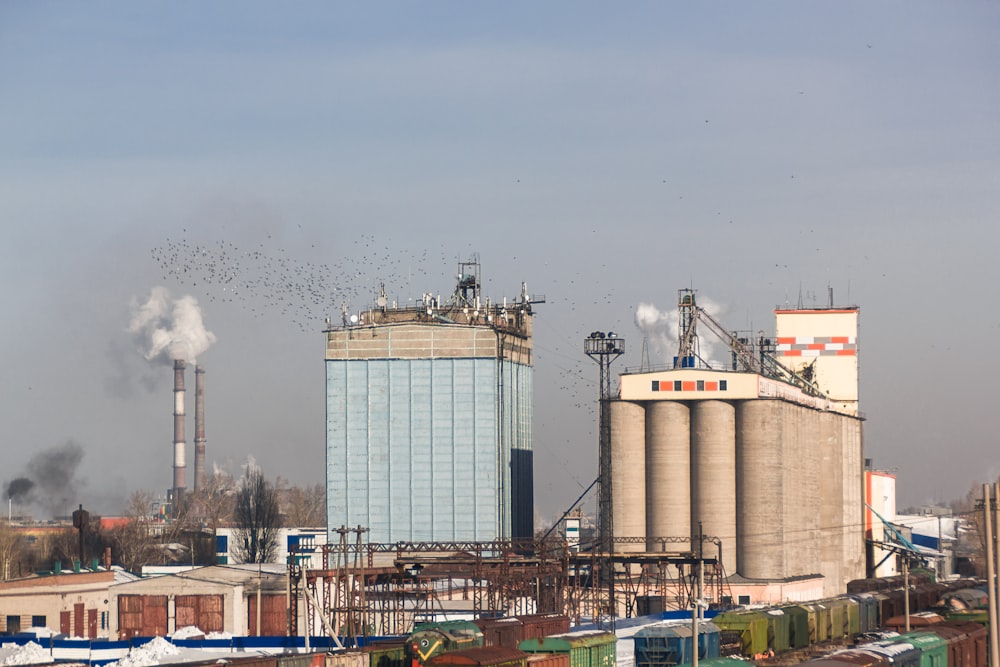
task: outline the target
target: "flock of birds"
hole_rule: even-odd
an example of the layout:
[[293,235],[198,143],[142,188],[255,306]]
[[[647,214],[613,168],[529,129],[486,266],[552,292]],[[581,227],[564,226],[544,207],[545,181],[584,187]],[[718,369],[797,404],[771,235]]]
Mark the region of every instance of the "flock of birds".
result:
[[302,332],[313,334],[322,329],[325,318],[338,317],[342,308],[361,305],[365,307],[374,300],[380,284],[397,294],[409,289],[414,279],[425,280],[428,265],[446,266],[446,257],[432,258],[429,251],[400,253],[383,244],[377,244],[374,236],[366,235],[354,241],[352,257],[329,263],[308,261],[291,256],[286,250],[261,243],[253,247],[242,247],[226,239],[200,243],[183,238],[168,240],[151,250],[152,257],[162,271],[163,281],[192,292],[209,303],[233,304],[255,317],[277,317],[293,324]]

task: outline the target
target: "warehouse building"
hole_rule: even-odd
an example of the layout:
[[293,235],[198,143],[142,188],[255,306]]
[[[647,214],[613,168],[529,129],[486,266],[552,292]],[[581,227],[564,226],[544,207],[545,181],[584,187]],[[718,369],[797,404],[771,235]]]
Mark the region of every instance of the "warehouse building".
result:
[[93,564],[91,569],[77,567],[72,570],[64,570],[57,564],[56,570],[50,573],[41,573],[0,583],[0,634],[16,634],[34,628],[44,628],[70,636],[88,638],[109,637],[113,621],[113,608],[109,605],[110,589],[116,584],[137,580],[137,576],[118,568],[106,569]]
[[287,567],[283,564],[248,564],[204,567],[110,586],[108,606],[112,610],[110,636],[122,639],[137,637],[167,636],[185,627],[195,627],[205,633],[225,633],[238,636],[281,636],[287,634],[289,604]]
[[[858,412],[858,308],[776,309],[776,338],[751,341],[726,332],[696,305],[693,291],[681,290],[680,353],[671,368],[622,374],[619,397],[610,404],[612,516],[615,537],[646,538],[620,549],[651,552],[687,542],[695,551],[699,534],[715,538],[706,556],[717,548],[723,570],[736,599],[752,603],[843,594],[848,581],[865,576],[863,501],[862,421]],[[699,357],[695,327],[699,321],[721,335],[732,352],[731,363],[713,364]]]
[[461,262],[455,293],[446,299],[428,294],[415,306],[398,307],[382,290],[371,308],[349,315],[345,309],[340,326],[328,325],[326,351],[328,541],[335,542],[334,532],[340,526],[367,528],[363,541],[379,543],[402,541],[487,541],[500,538],[531,538],[533,531],[532,426],[533,356],[531,299],[523,286],[519,297],[493,302],[481,296],[479,261]]

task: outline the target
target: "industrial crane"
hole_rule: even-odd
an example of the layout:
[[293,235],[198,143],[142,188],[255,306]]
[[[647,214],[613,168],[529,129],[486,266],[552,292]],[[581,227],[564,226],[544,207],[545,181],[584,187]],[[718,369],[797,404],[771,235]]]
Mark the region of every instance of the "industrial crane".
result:
[[696,303],[694,289],[680,289],[679,294],[678,305],[680,316],[680,328],[678,354],[675,366],[684,364],[686,359],[695,357],[707,364],[700,356],[697,343],[697,325],[699,321],[729,347],[733,360],[732,371],[755,373],[796,386],[811,395],[822,398],[829,397],[811,379],[790,369],[779,362],[768,350],[773,348],[770,340],[761,336],[756,346],[749,339],[740,337],[726,329],[703,308]]

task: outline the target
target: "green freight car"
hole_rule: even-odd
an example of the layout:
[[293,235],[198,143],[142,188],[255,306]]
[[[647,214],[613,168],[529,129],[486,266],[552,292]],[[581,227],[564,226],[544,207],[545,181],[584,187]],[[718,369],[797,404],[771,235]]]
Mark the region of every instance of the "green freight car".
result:
[[612,633],[601,631],[581,631],[523,640],[517,648],[527,653],[543,653],[568,654],[570,667],[615,667],[617,637]]

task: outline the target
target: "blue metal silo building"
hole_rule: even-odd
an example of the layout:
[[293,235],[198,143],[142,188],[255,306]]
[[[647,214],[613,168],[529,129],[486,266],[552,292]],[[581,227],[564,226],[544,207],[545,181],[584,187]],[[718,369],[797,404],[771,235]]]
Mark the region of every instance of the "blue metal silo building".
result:
[[525,289],[512,303],[494,304],[480,301],[478,263],[461,264],[456,293],[446,301],[426,295],[418,307],[390,307],[383,292],[374,307],[345,319],[341,327],[328,327],[326,356],[327,424],[327,514],[330,537],[339,526],[368,528],[367,541],[384,543],[402,541],[484,541],[533,536],[532,423],[532,302]]

